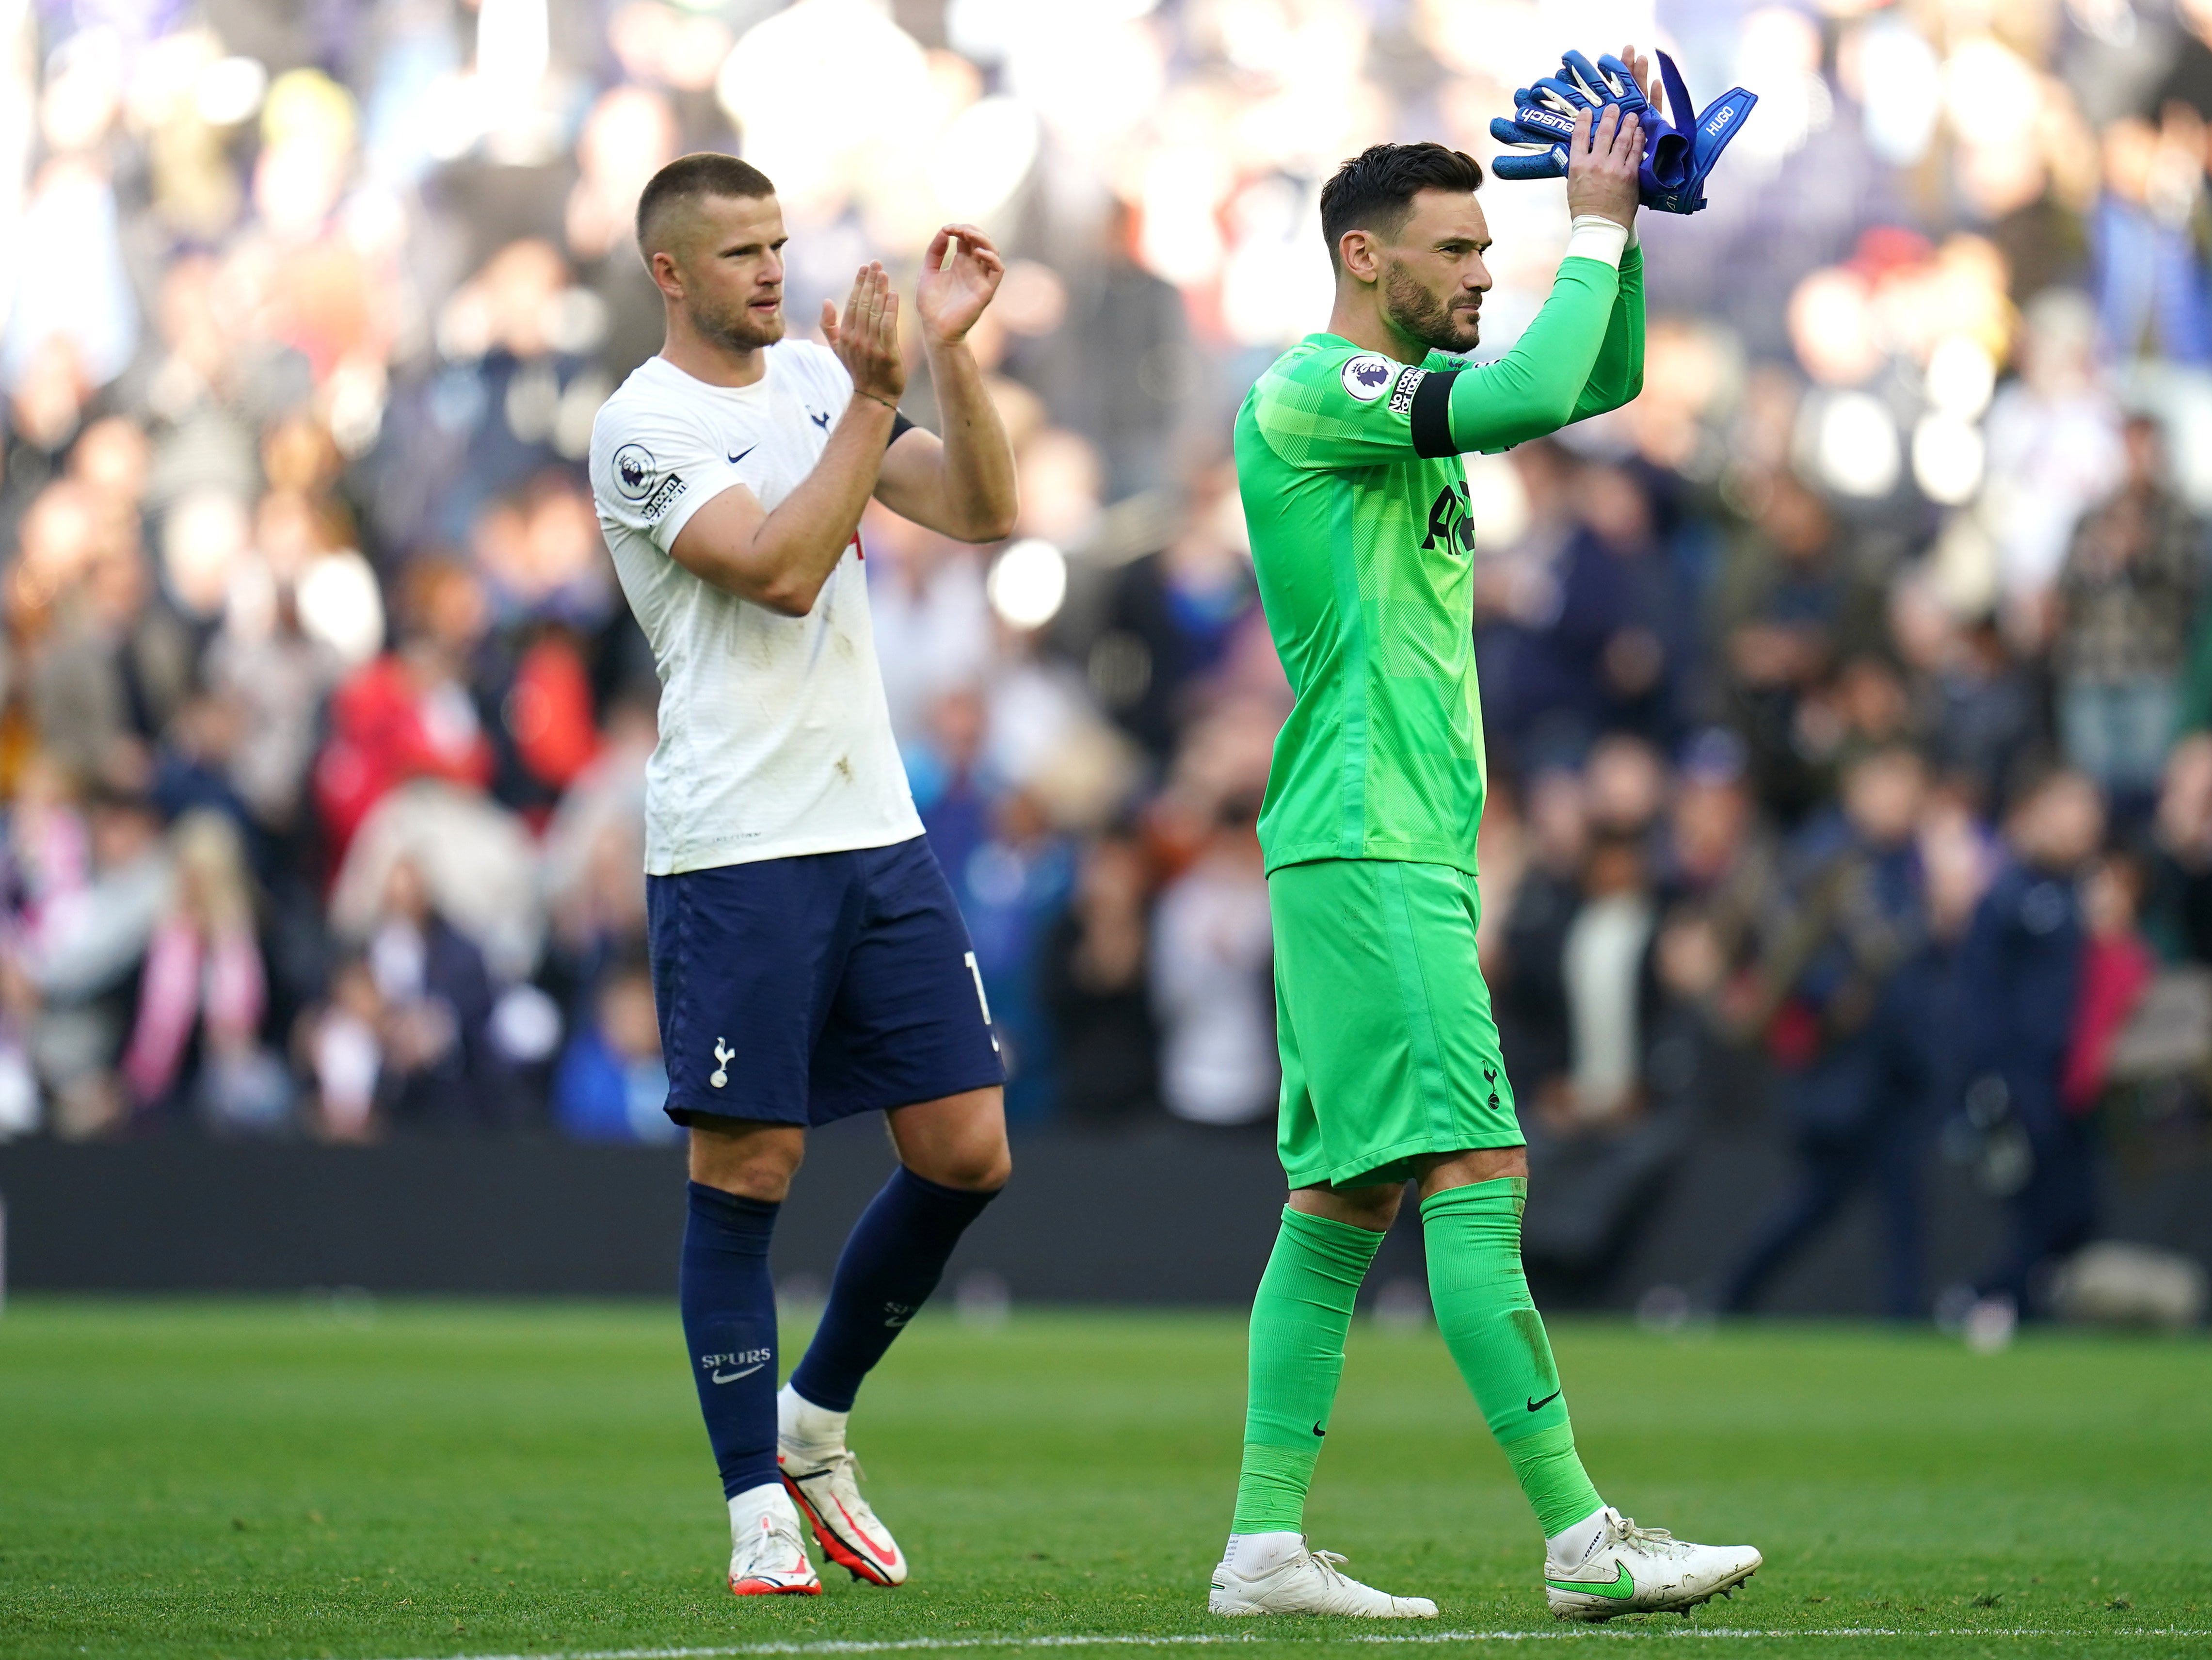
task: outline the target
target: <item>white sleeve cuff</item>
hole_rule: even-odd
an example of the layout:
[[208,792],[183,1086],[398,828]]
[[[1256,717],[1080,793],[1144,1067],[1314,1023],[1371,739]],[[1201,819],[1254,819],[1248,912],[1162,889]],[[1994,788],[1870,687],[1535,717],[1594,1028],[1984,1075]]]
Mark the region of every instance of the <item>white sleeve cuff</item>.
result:
[[1630,228],[1599,214],[1577,215],[1572,221],[1565,257],[1582,257],[1595,259],[1618,269],[1630,237]]

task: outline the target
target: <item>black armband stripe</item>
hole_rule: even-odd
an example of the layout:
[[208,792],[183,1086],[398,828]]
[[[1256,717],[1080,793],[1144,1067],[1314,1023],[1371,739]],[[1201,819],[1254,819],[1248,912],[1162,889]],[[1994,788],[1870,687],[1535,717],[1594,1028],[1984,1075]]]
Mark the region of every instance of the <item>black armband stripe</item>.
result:
[[906,432],[914,429],[917,424],[896,410],[894,415],[894,423],[886,443],[886,452]]
[[1425,459],[1439,459],[1459,454],[1460,449],[1450,431],[1449,402],[1452,386],[1461,371],[1453,369],[1427,372],[1414,390],[1410,410],[1410,431],[1416,454]]

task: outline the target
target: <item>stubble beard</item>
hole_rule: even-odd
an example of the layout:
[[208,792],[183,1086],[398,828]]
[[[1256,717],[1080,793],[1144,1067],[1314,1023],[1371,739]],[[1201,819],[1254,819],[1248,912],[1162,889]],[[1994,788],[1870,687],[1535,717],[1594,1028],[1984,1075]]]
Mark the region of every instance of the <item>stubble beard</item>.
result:
[[1449,302],[1423,286],[1404,267],[1393,264],[1385,273],[1382,289],[1383,312],[1388,321],[1399,331],[1431,350],[1463,354],[1480,343],[1479,316],[1470,316],[1465,323],[1457,321]]
[[781,306],[766,323],[757,318],[749,305],[740,303],[726,310],[695,306],[692,313],[694,325],[700,335],[724,350],[743,353],[770,346],[785,337],[786,319]]

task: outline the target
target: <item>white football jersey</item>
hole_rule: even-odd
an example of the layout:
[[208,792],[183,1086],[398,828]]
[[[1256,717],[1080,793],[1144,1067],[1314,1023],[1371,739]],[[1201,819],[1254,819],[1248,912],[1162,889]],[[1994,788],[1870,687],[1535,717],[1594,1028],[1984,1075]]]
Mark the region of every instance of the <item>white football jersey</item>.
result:
[[761,860],[890,845],[922,832],[892,733],[873,641],[857,535],[805,617],[789,617],[734,597],[687,572],[667,551],[694,512],[720,493],[742,483],[771,512],[813,469],[851,395],[850,377],[831,351],[817,344],[787,339],[765,350],[766,374],[746,387],[712,386],[656,356],[640,367],[601,408],[594,423],[589,469],[599,514],[626,597],[654,652],[660,681],[659,740],[647,769],[646,871],[663,875]]

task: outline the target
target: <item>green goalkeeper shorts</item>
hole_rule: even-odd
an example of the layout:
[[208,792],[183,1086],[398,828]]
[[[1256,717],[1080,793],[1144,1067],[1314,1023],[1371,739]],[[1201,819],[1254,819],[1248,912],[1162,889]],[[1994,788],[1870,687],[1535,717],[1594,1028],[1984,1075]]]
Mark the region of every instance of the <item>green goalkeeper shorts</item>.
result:
[[1523,1144],[1475,941],[1480,905],[1475,878],[1447,865],[1395,860],[1330,860],[1281,866],[1268,877],[1282,1079],[1278,1147],[1291,1187],[1371,1185],[1407,1179],[1420,1156]]

